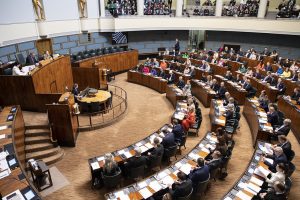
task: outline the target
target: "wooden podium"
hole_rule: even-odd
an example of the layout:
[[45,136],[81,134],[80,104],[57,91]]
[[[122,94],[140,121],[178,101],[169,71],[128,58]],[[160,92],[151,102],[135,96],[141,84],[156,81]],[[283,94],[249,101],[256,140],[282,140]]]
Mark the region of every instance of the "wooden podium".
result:
[[48,113],[48,117],[49,121],[52,131],[52,138],[57,141],[59,145],[64,146],[69,146],[73,147],[76,145],[76,141],[78,133],[78,121],[77,114],[79,114],[80,113],[75,113],[76,109],[74,109],[75,100],[74,99],[74,95],[69,92],[63,93],[59,100],[59,103],[55,104],[48,104],[46,105]]

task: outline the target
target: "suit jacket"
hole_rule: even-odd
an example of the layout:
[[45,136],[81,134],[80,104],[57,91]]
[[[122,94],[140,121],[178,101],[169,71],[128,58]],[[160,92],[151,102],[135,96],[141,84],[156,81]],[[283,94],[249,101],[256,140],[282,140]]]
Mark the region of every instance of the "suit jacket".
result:
[[277,125],[279,125],[279,117],[277,112],[276,111],[272,113],[267,115],[268,121],[273,127]]
[[38,62],[34,56],[33,57],[30,55],[29,54],[26,58],[26,63],[32,65],[36,65],[34,64]]
[[286,89],[286,87],[282,81],[280,84],[279,82],[276,86],[279,91],[280,96],[281,95],[285,93]]
[[144,156],[137,157],[135,156],[131,158],[130,158],[126,164],[126,168],[135,168],[139,167],[143,165],[146,165],[147,161],[147,158]]
[[164,151],[164,149],[163,145],[160,144],[151,151],[148,159],[151,161],[152,159],[156,159],[158,156],[162,156]]
[[166,149],[175,145],[175,137],[173,132],[172,132],[168,134],[163,138],[163,139],[161,143],[165,149]]
[[187,179],[187,180],[181,183],[173,183],[172,186],[172,190],[170,190],[170,194],[171,194],[173,200],[175,200],[179,197],[184,197],[191,193],[192,189],[192,181],[189,179]]
[[254,72],[253,77],[255,77],[257,79],[262,79],[264,77],[259,73]]
[[231,75],[226,76],[224,77],[229,80],[233,80],[233,76]]
[[220,166],[221,162],[221,159],[214,159],[208,162],[210,163],[207,164],[209,168],[209,170],[210,172],[214,170],[215,169],[216,169]]
[[264,200],[286,200],[287,198],[287,197],[285,193],[279,194],[278,195],[275,191],[271,191],[269,192],[268,192],[264,198]]
[[265,67],[265,71],[269,71],[272,72],[273,70],[271,65],[266,65]]
[[173,84],[175,79],[175,74],[171,74],[170,76],[169,74],[168,80],[168,84]]
[[266,157],[273,159],[274,163],[273,161],[273,164],[270,163],[266,161],[264,162],[268,167],[269,165],[269,169],[273,172],[277,170],[276,169],[277,164],[282,163],[286,164],[287,162],[287,158],[285,154],[283,153],[282,155],[278,156],[277,156],[274,154]]
[[211,89],[215,91],[216,93],[219,89],[219,85],[217,84],[213,84],[212,86],[211,84]]
[[185,84],[184,80],[179,80],[177,84],[177,87],[181,89],[185,86]]
[[166,79],[166,73],[163,71],[161,71],[159,75],[161,77],[165,79]]
[[291,143],[288,141],[282,144],[277,144],[277,146],[282,148],[285,155],[286,155],[287,159],[289,159],[292,155],[292,150]]
[[225,96],[225,94],[227,91],[225,87],[220,87],[217,92],[218,98],[219,98],[223,99]]
[[296,100],[297,101],[298,100],[300,96],[300,92],[298,93],[293,93],[293,95],[291,97],[292,100]]
[[298,81],[298,75],[296,74],[294,74],[291,78],[292,81]]
[[270,84],[272,86],[276,86],[277,84],[277,82],[275,78],[271,77]]
[[275,132],[276,135],[283,135],[287,136],[291,128],[289,127],[291,126],[286,126],[282,125],[282,126],[278,128]]
[[177,141],[181,142],[183,140],[184,130],[181,124],[176,124],[178,125],[174,126],[172,132],[174,133],[175,141]]
[[192,180],[193,186],[195,189],[200,181],[201,182],[208,180],[209,176],[209,167],[206,165],[203,166],[203,167],[196,169],[192,170],[190,174],[189,173],[189,178]]
[[267,76],[262,80],[268,83],[270,83],[272,79],[271,76]]

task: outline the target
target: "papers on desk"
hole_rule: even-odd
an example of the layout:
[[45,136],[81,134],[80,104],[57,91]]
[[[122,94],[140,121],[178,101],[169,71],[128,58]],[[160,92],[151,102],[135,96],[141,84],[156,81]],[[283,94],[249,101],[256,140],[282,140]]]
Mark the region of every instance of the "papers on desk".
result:
[[196,160],[201,157],[197,154],[192,152],[187,155],[191,158],[191,159]]
[[147,185],[146,181],[143,181],[138,183],[139,188],[143,188],[147,186]]
[[125,157],[128,158],[132,157],[132,154],[128,151],[124,153]]
[[255,194],[255,195],[262,189],[258,186],[250,182],[251,183],[248,183],[247,187],[256,193]]
[[2,160],[6,159],[6,157],[8,154],[8,152],[6,151],[4,151],[0,153],[0,160]]
[[186,163],[187,164],[183,164],[180,168],[181,169],[178,169],[187,175],[189,175],[190,171],[191,171],[192,167],[190,164]]
[[[97,157],[97,160],[98,162],[104,160],[104,156],[100,156],[102,157]],[[119,154],[121,155],[120,152]]]
[[262,186],[263,185],[263,181],[258,179],[259,178],[257,178],[253,176],[252,176],[250,180],[252,182],[259,186]]
[[5,125],[4,126],[0,126],[0,131],[3,130],[7,129],[9,127]]
[[179,113],[175,113],[174,116],[175,119],[182,120],[184,119],[184,113],[180,113],[182,112]]
[[242,182],[241,181],[238,185],[238,187],[242,189],[246,187],[246,183]]
[[3,135],[0,135],[0,139],[4,139],[6,137],[5,134],[1,134]]
[[139,147],[143,145],[143,143],[141,142],[139,142],[135,144],[138,148]]
[[269,87],[273,90],[278,90],[276,87],[272,86]]
[[5,171],[1,171],[0,174],[0,179],[4,178],[5,177],[9,176],[9,174],[10,174],[8,170],[3,170]]
[[21,193],[20,190],[17,190],[9,194],[2,198],[4,200],[25,200],[25,199]]
[[214,120],[219,124],[224,124],[225,122],[225,120],[219,119],[218,118]]
[[161,182],[165,188],[173,184],[174,183],[174,179],[168,175],[169,176],[164,177],[161,181]]
[[258,103],[258,100],[254,99],[250,99],[251,102],[254,103]]
[[149,142],[144,145],[149,149],[153,148],[154,146],[150,143]]
[[273,131],[273,127],[272,126],[268,126],[264,125],[263,128],[263,130],[271,132]]
[[265,158],[265,161],[271,164],[275,163],[274,162],[274,160],[269,158]]
[[144,146],[140,146],[140,148],[142,152],[143,153],[147,151],[149,149],[147,147],[143,145]]
[[162,188],[162,186],[158,183],[160,182],[153,180],[155,181],[153,181],[149,184],[149,188],[150,187],[156,192],[161,190]]
[[157,180],[161,180],[168,175],[166,172],[166,170],[163,171],[158,173],[156,177]]
[[122,189],[121,191],[115,192],[114,195],[116,198],[116,199],[125,200],[130,200],[130,199],[127,194],[126,195]]
[[261,117],[265,117],[266,118],[267,117],[267,113],[263,112],[259,112],[259,114]]
[[242,191],[240,191],[235,195],[238,197],[243,200],[250,200],[253,198],[249,196]]
[[204,147],[203,148],[202,146],[201,151],[205,152],[209,154],[210,152],[208,148]]
[[267,122],[267,118],[259,118],[259,123],[264,124],[268,123]]
[[25,196],[27,200],[30,200],[35,197],[35,194],[31,191],[33,190],[29,190],[29,191],[25,193]]
[[139,192],[143,197],[145,199],[150,198],[148,197],[152,196],[152,193],[147,189],[149,188],[144,188],[139,191]]
[[99,169],[100,167],[98,162],[94,162],[90,164],[92,165],[91,166],[93,170]]
[[254,174],[258,175],[262,177],[265,177],[269,175],[270,173],[270,171],[266,169],[261,166],[257,167],[254,171]]

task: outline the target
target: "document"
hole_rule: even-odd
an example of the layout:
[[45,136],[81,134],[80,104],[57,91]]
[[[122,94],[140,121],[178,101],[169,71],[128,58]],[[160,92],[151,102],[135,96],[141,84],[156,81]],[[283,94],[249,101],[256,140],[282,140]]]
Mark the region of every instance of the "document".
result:
[[136,142],[136,146],[139,147],[143,145],[142,142],[138,142],[137,144]]
[[251,183],[248,183],[247,187],[256,192],[257,193],[262,189],[258,186],[250,182]]
[[146,188],[144,188],[139,191],[139,192],[143,197],[145,199],[150,198],[148,197],[152,196],[152,193]]
[[9,154],[5,151],[2,151],[0,154],[0,160],[3,160],[7,158],[5,157]]
[[232,198],[228,197],[227,197],[223,200],[232,200]]
[[35,197],[34,192],[33,194],[32,190],[29,190],[26,194],[25,192],[25,196],[27,200],[30,200]]
[[21,193],[20,190],[17,190],[9,194],[4,197],[3,196],[3,200],[25,200],[25,199]]
[[174,183],[174,179],[168,175],[169,176],[164,177],[161,181],[162,184],[166,186],[170,186]]
[[92,165],[91,166],[93,170],[99,169],[100,167],[98,162],[94,162],[90,164]]
[[125,153],[125,150],[123,149],[121,150],[120,151],[119,149],[118,154],[121,155]]
[[142,152],[143,153],[147,151],[149,149],[147,147],[143,145],[144,146],[140,146],[140,148]]
[[152,181],[149,185],[155,192],[159,191],[163,188],[162,187],[159,183],[158,181]]
[[270,171],[266,169],[261,166],[257,167],[254,171],[255,174],[261,176],[261,177],[265,177],[269,175],[270,173]]
[[141,181],[143,182],[139,182],[138,185],[140,189],[141,189],[147,186],[147,185],[146,181]]
[[9,176],[9,174],[10,174],[8,170],[3,170],[5,171],[1,171],[0,174],[0,179],[4,178],[5,177]]
[[187,175],[189,174],[192,168],[193,167],[189,164],[187,163],[183,165],[182,165],[179,170],[181,171]]
[[175,166],[178,170],[182,165],[182,163],[181,162],[177,162],[175,165]]
[[0,126],[0,131],[3,130],[7,129],[9,127],[5,125],[4,126]]
[[220,124],[224,124],[225,122],[225,120],[219,119],[217,118],[215,121]]
[[238,187],[242,189],[246,187],[246,184],[244,182],[240,182],[238,185]]
[[251,194],[256,195],[257,193],[249,188],[247,184],[247,187],[246,187],[243,189]]
[[154,146],[150,143],[149,142],[144,145],[149,149],[153,148]]
[[242,191],[240,191],[235,195],[238,197],[243,200],[250,200],[253,198],[249,196]]
[[0,139],[4,139],[6,136],[7,135],[4,134],[0,135]]
[[114,192],[115,197],[120,199],[121,200],[130,200],[130,197],[129,199],[128,195],[125,194],[123,190],[119,191],[115,193]]
[[188,155],[191,159],[196,160],[201,157],[199,155],[192,152],[189,154]]
[[104,160],[104,156],[100,156],[102,157],[97,157],[97,160],[98,162]]
[[250,180],[252,182],[256,184],[257,185],[262,186],[263,185],[263,181],[258,179],[259,178],[257,178],[253,176],[252,176]]
[[168,175],[165,171],[161,171],[163,172],[159,172],[156,177],[157,180],[161,180]]
[[132,157],[132,154],[128,151],[124,153],[125,157],[128,158]]
[[271,164],[275,163],[274,162],[274,160],[269,158],[265,158],[265,161]]

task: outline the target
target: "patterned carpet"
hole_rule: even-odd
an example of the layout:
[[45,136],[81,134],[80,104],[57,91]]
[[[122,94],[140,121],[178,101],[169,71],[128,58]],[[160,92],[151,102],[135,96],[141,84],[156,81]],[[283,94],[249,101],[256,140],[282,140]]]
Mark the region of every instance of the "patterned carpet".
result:
[[[97,190],[91,190],[91,175],[87,160],[92,157],[116,150],[127,146],[147,136],[158,129],[164,124],[170,122],[170,118],[174,110],[166,98],[165,94],[161,94],[151,89],[138,85],[126,82],[127,74],[124,73],[117,76],[115,81],[110,84],[119,86],[126,90],[128,95],[128,111],[125,117],[118,122],[105,128],[93,131],[80,133],[75,148],[64,148],[65,152],[65,156],[62,161],[56,163],[56,166],[62,174],[66,177],[70,184],[48,195],[43,199],[52,200],[63,199],[65,200],[104,199],[104,194],[109,191],[105,189]],[[234,138],[236,142],[232,157],[228,166],[228,176],[225,181],[217,180],[207,192],[205,198],[209,200],[220,199],[233,185],[245,170],[252,155],[253,151],[250,130],[245,118],[242,116],[240,123],[240,128]],[[210,121],[208,115],[209,109],[202,107],[203,120],[199,134],[199,137],[189,137],[187,140],[187,149],[183,150],[182,156],[188,153],[210,129]],[[300,177],[299,168],[293,175],[293,185],[289,199],[300,199],[300,192],[296,189],[300,187]],[[25,112],[25,120],[29,123],[42,123],[45,119],[44,114],[36,114]],[[294,161],[296,166],[300,166],[300,161],[299,152],[300,146],[291,132],[289,136],[296,154]]]

